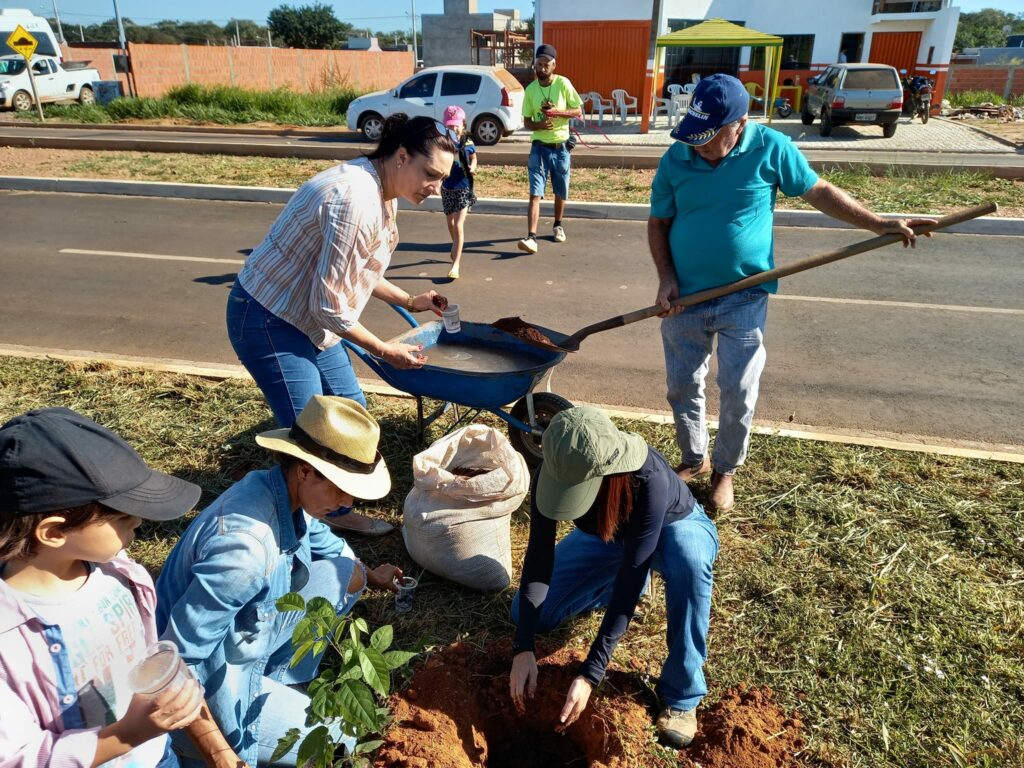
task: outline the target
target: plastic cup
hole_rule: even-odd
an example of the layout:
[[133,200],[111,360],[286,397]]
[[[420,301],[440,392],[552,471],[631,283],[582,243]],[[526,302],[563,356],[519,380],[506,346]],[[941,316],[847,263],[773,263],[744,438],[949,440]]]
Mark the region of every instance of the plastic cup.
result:
[[395,584],[398,588],[395,598],[395,610],[399,613],[407,613],[412,610],[415,590],[418,585],[417,579],[407,576],[395,580]]
[[194,678],[193,673],[183,661],[175,644],[168,641],[160,641],[147,648],[147,656],[129,672],[128,684],[133,692],[150,696],[155,696],[166,690],[177,690],[189,680]]
[[449,304],[447,308],[443,311],[442,316],[446,331],[451,334],[455,334],[461,332],[461,324],[459,314],[459,304]]

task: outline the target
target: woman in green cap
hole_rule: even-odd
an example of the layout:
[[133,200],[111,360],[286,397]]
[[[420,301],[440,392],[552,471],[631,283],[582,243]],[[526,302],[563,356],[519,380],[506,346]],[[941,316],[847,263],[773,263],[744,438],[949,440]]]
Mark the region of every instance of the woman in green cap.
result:
[[[603,606],[606,611],[598,634],[568,693],[559,718],[564,725],[572,724],[585,709],[592,689],[602,680],[616,644],[624,634],[653,568],[665,581],[668,653],[657,688],[664,707],[656,724],[662,739],[676,747],[688,746],[697,731],[695,709],[707,690],[703,673],[712,594],[712,566],[719,550],[716,527],[661,453],[647,445],[641,436],[619,430],[602,411],[592,407],[576,407],[557,413],[543,434],[543,459],[531,492],[531,528],[519,591],[511,607],[516,628],[510,686],[512,698],[522,712],[535,693],[539,675],[533,646],[535,633],[549,630],[568,618]],[[576,528],[556,545],[557,522],[572,520]]]

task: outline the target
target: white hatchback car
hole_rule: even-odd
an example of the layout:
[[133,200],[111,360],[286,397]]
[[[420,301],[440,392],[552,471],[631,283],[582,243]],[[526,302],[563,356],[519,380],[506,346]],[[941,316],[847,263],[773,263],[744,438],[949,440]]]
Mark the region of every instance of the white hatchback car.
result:
[[347,111],[347,123],[350,128],[360,130],[367,140],[375,142],[380,138],[384,120],[392,114],[403,112],[411,117],[426,116],[442,119],[447,106],[460,105],[466,112],[468,125],[475,143],[482,145],[492,145],[523,126],[522,111],[524,92],[522,85],[504,68],[490,66],[450,65],[422,69],[393,89],[366,94],[351,101]]

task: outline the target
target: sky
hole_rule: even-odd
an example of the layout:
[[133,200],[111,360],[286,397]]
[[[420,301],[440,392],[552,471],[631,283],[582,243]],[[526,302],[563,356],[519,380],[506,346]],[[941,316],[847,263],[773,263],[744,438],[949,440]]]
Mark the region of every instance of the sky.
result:
[[[189,20],[211,20],[222,25],[233,18],[248,19],[264,24],[270,10],[280,5],[309,5],[317,0],[219,0],[215,3],[205,0],[118,0],[122,16],[144,24],[166,19]],[[389,31],[408,27],[411,7],[415,1],[417,16],[426,13],[442,13],[444,0],[376,0],[372,3],[360,2],[335,2],[320,0],[333,8],[337,17],[358,27],[369,27],[374,30]],[[99,23],[113,16],[113,0],[55,0],[63,23]],[[965,13],[993,7],[1011,13],[1024,13],[1024,0],[956,0],[955,4]],[[533,11],[533,0],[478,0],[478,10],[485,13],[496,8],[518,8],[523,16],[531,16]],[[39,15],[53,17],[53,0],[0,0],[0,8],[27,8]]]
[[[208,0],[117,0],[121,15],[141,24],[146,24],[165,19],[186,20],[211,20],[221,25],[233,18],[253,20],[265,24],[269,11],[281,5],[301,6],[314,4],[317,0],[218,0],[212,3]],[[371,2],[335,2],[320,0],[322,4],[332,7],[337,17],[358,27],[369,27],[376,31],[388,31],[409,28],[409,14],[414,3],[417,17],[425,13],[443,13],[443,0],[375,0]],[[62,23],[83,25],[102,22],[113,17],[113,0],[55,0]],[[0,0],[0,8],[26,8],[41,16],[53,17],[53,0]],[[501,0],[494,2],[478,0],[479,12],[488,12],[496,8],[519,8],[525,17],[532,14],[532,0]]]

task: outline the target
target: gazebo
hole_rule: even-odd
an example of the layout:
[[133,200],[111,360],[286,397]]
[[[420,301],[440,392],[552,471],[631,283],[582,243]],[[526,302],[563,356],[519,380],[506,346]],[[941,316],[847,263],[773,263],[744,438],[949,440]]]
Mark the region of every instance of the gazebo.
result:
[[[777,83],[781,62],[783,38],[740,26],[724,19],[710,19],[691,27],[656,37],[656,56],[649,103],[653,105],[664,65],[665,48],[675,46],[698,47],[765,47],[765,115],[770,123],[777,91]],[[645,114],[643,129],[645,133],[650,114]]]

